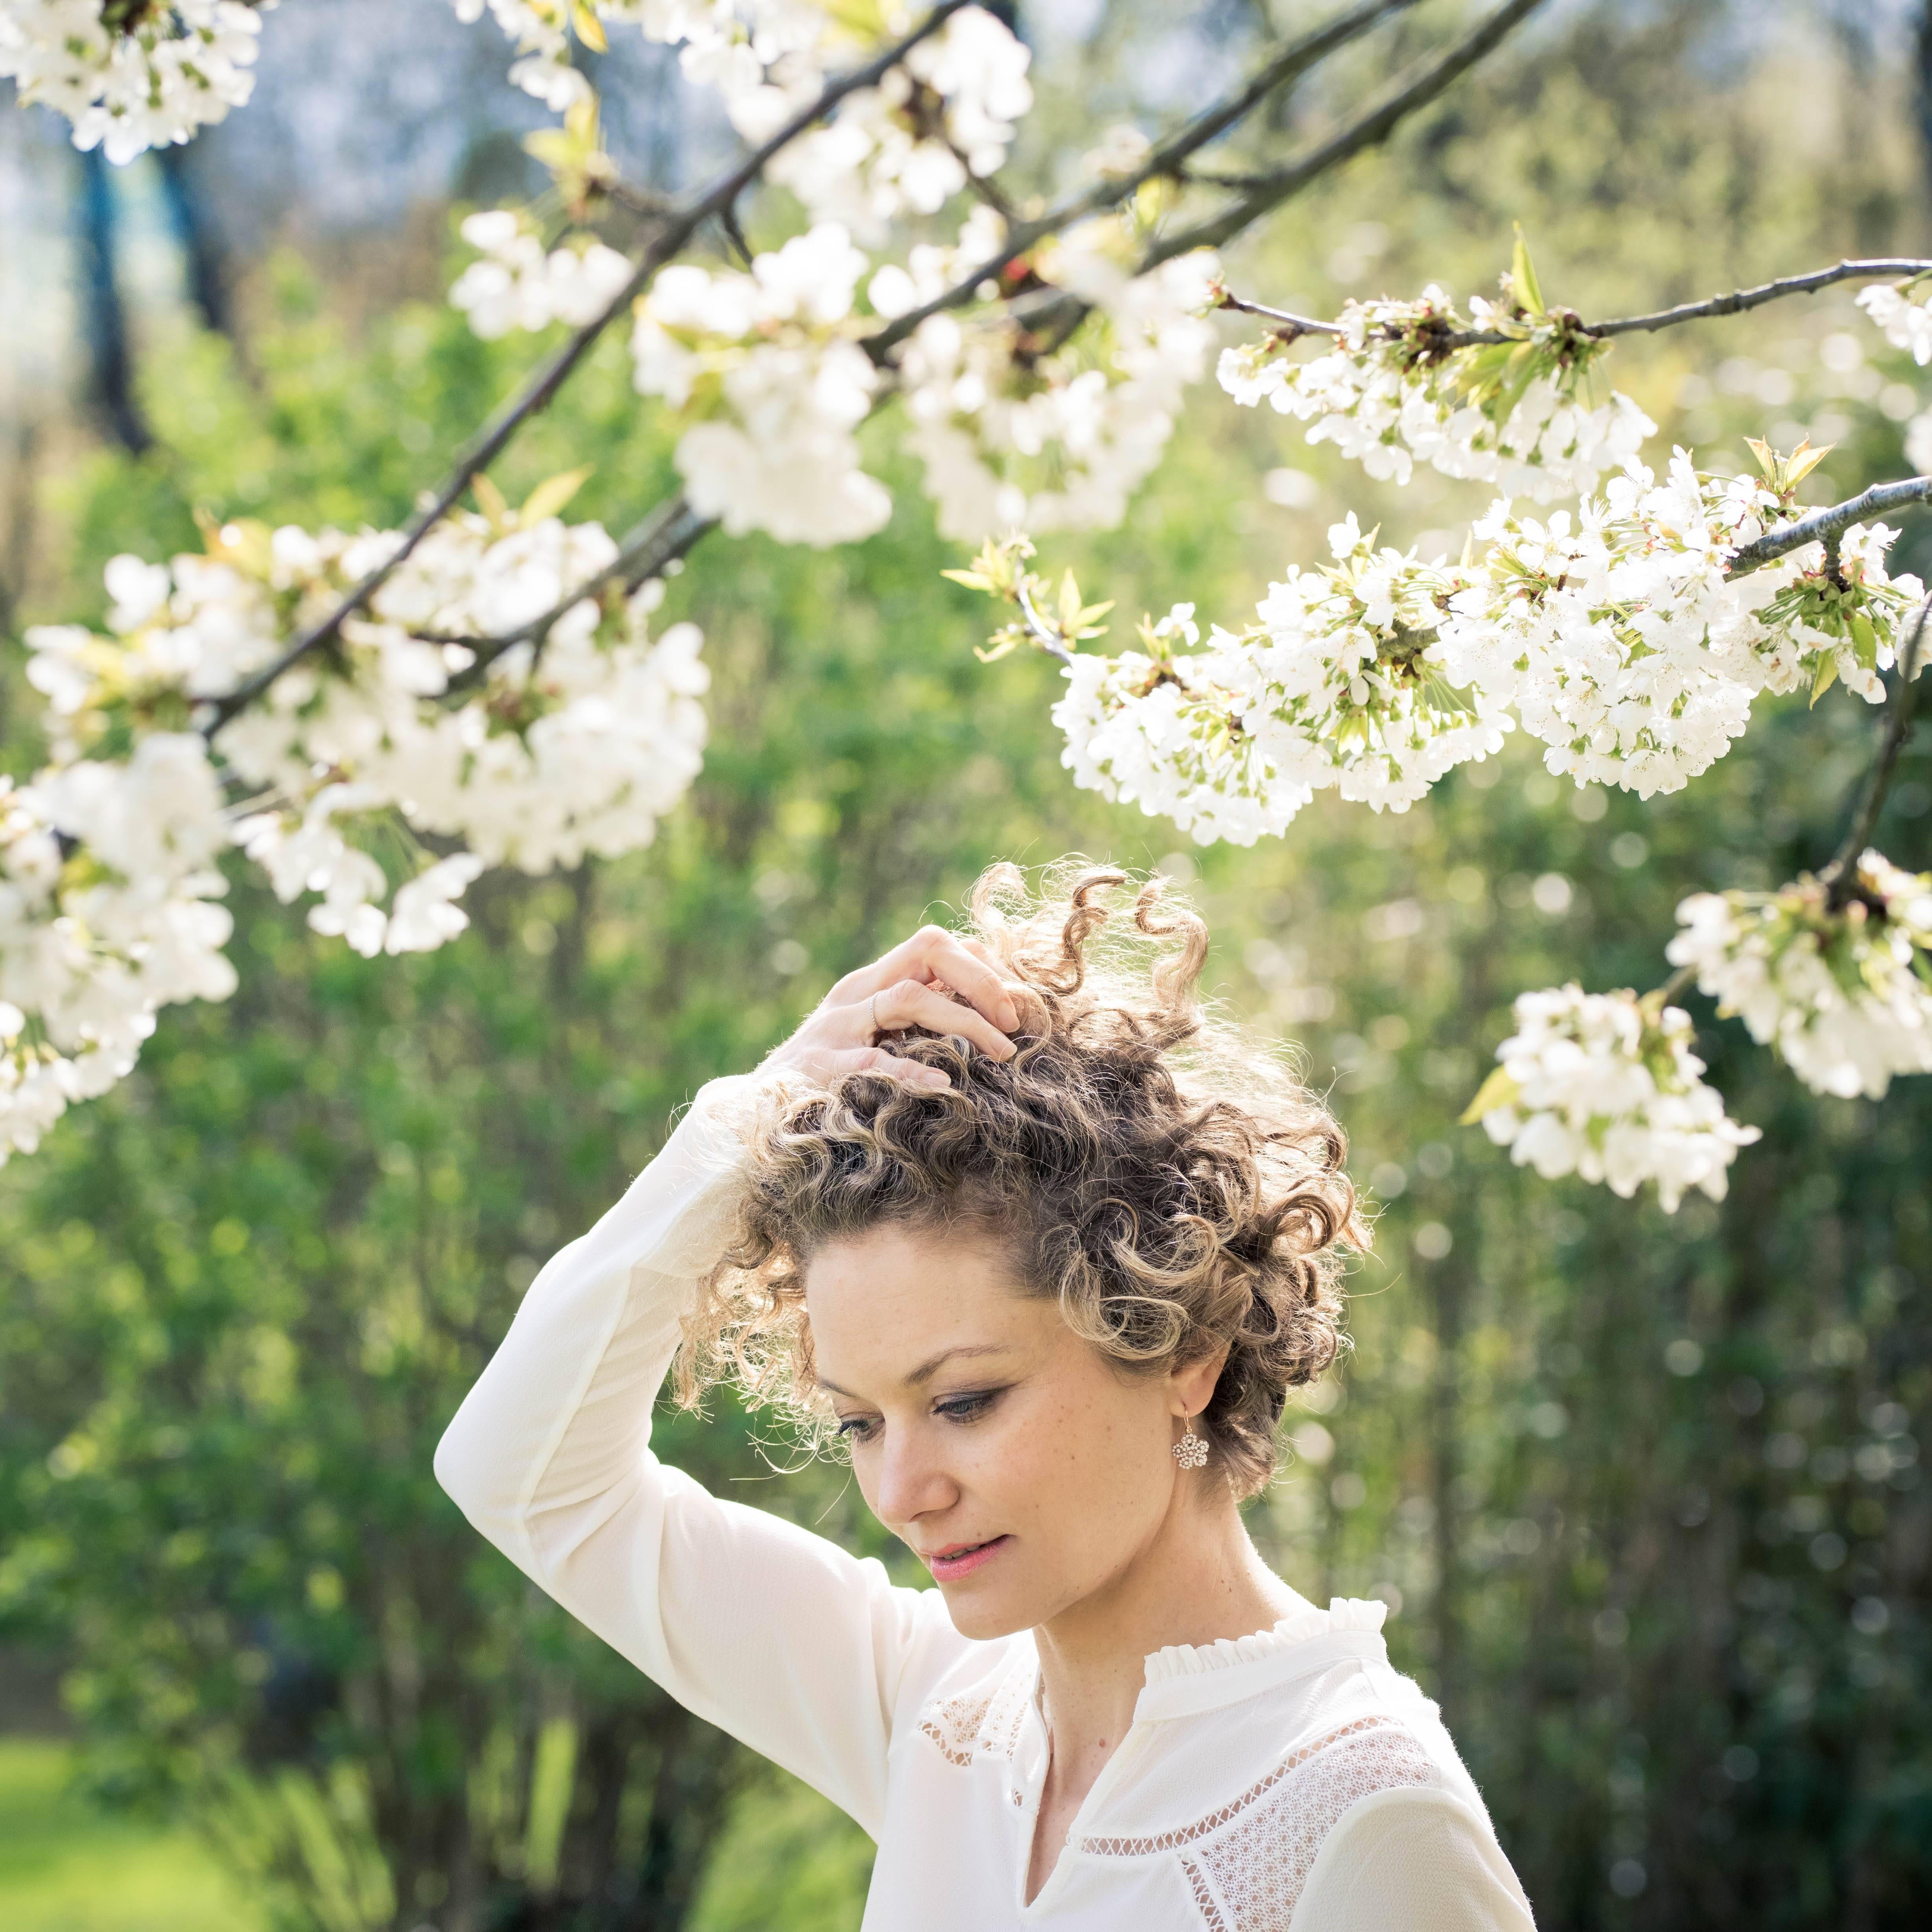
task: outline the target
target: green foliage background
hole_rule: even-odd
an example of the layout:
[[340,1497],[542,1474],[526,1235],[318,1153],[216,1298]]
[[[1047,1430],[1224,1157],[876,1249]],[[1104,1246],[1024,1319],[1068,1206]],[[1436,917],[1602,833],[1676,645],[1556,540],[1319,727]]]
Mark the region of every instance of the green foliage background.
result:
[[[1377,1254],[1356,1276],[1352,1359],[1291,1427],[1300,1453],[1253,1516],[1257,1536],[1304,1593],[1386,1595],[1395,1656],[1438,1695],[1546,1925],[1902,1927],[1932,1882],[1932,1693],[1927,1686],[1932,1505],[1912,1446],[1932,1398],[1932,1096],[1909,1082],[1882,1105],[1818,1101],[1700,1004],[1712,1077],[1764,1134],[1721,1209],[1695,1198],[1678,1215],[1523,1175],[1456,1119],[1526,986],[1654,984],[1677,899],[1703,886],[1771,883],[1829,856],[1875,720],[1855,699],[1768,704],[1739,748],[1682,795],[1650,802],[1557,785],[1521,746],[1398,818],[1322,800],[1272,845],[1180,854],[1172,830],[1072,790],[1058,765],[1050,664],[974,662],[987,613],[954,586],[914,478],[889,469],[901,509],[879,538],[829,554],[712,539],[671,594],[706,632],[712,747],[693,796],[639,858],[546,880],[486,879],[466,939],[428,958],[363,962],[237,878],[238,998],[166,1015],[137,1077],[0,1178],[0,1618],[65,1656],[90,1793],[196,1823],[277,1927],[656,1926],[854,1925],[869,1859],[855,1831],[682,1716],[479,1544],[430,1478],[432,1445],[542,1257],[613,1199],[700,1082],[750,1064],[838,974],[963,891],[994,856],[1039,862],[1074,849],[1198,877],[1221,994],[1332,1088],[1380,1209]],[[1289,306],[1321,308],[1348,289],[1487,286],[1521,218],[1549,292],[1589,314],[1640,308],[1849,254],[1923,244],[1926,219],[1898,106],[1874,77],[1760,63],[1722,87],[1689,58],[1696,8],[1645,26],[1592,15],[1564,40],[1487,74],[1236,256],[1237,285]],[[350,325],[307,268],[278,265],[247,378],[218,340],[183,339],[151,366],[152,454],[92,454],[47,483],[63,549],[32,617],[95,615],[106,556],[196,548],[194,507],[308,523],[397,519],[424,473],[531,358],[529,344],[482,345],[443,308],[411,304]],[[1206,389],[1126,530],[1047,553],[1130,614],[1183,598],[1235,616],[1346,506],[1394,536],[1459,535],[1483,496],[1428,476],[1395,496]],[[1674,436],[1720,453],[1778,416],[1837,442],[1818,500],[1903,471],[1892,394],[1918,376],[1838,300],[1618,348],[1612,371]],[[594,461],[574,512],[622,525],[671,476],[613,344],[517,448],[505,488]],[[666,1420],[665,1452],[711,1484],[889,1555],[836,1468],[776,1477],[746,1420]],[[1879,842],[1900,862],[1926,865],[1932,760],[1912,752]],[[1276,508],[1261,478],[1286,464],[1316,479],[1312,508]],[[16,706],[3,754],[24,770],[35,747]],[[1859,330],[1866,374],[1822,344]]]

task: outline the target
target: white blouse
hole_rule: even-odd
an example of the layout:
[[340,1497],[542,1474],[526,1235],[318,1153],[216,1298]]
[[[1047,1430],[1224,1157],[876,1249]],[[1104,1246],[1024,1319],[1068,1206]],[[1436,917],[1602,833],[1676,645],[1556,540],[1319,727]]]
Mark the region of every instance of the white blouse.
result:
[[1072,1932],[1529,1932],[1529,1906],[1432,1703],[1388,1663],[1380,1604],[1339,1600],[1240,1640],[1150,1656],[1132,1724],[1083,1803],[1053,1873],[1030,1905],[1023,1889],[1048,1754],[1031,1634],[976,1642],[956,1634],[939,1592],[893,1586],[882,1566],[761,1510],[716,1499],[650,1450],[650,1408],[679,1340],[680,1315],[729,1237],[751,1076],[708,1084],[659,1156],[592,1230],[550,1260],[438,1447],[436,1474],[472,1522],[547,1592],[685,1706],[801,1778],[854,1817],[878,1844],[864,1932],[981,1932],[1037,1926]]

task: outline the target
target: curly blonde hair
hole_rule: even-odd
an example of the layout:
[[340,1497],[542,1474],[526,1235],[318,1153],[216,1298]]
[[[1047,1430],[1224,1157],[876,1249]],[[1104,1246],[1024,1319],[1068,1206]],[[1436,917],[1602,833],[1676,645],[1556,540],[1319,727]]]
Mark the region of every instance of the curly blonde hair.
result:
[[[971,894],[970,928],[1025,994],[1017,1054],[1004,1063],[918,1030],[893,1036],[894,1053],[946,1068],[950,1089],[920,1089],[872,1072],[770,1100],[754,1124],[737,1234],[686,1322],[678,1394],[691,1406],[709,1382],[728,1377],[754,1402],[776,1402],[808,1425],[823,1417],[804,1294],[806,1270],[818,1248],[880,1225],[970,1229],[1006,1247],[1022,1283],[1057,1303],[1072,1329],[1129,1371],[1156,1372],[1226,1351],[1214,1396],[1194,1425],[1239,1496],[1258,1491],[1276,1468],[1277,1429],[1288,1390],[1318,1377],[1338,1353],[1344,1251],[1366,1248],[1340,1126],[1277,1057],[1204,1008],[1197,985],[1209,945],[1205,923],[1155,878],[1068,861],[1048,870],[1036,900],[1014,865],[989,868]],[[1109,899],[1131,888],[1131,921],[1117,920]]]

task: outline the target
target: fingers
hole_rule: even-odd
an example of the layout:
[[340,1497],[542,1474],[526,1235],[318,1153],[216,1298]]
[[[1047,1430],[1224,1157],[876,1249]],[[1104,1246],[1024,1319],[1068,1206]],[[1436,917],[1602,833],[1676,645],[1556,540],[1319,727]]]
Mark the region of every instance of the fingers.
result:
[[[848,999],[866,998],[884,990],[907,980],[943,980],[1004,1034],[1017,1030],[1022,1018],[1020,1010],[980,941],[965,940],[930,924],[884,956],[874,967],[850,976],[850,991],[842,982],[841,988]],[[940,1030],[966,1030],[955,1026]]]
[[975,1006],[964,1004],[934,987],[908,978],[881,991],[866,1006],[882,1032],[917,1026],[938,1035],[956,1034],[965,1036],[976,1047],[1000,1060],[1011,1058],[1016,1050],[1012,1040]]
[[880,1047],[868,1047],[832,1053],[824,1057],[822,1064],[826,1077],[832,1078],[844,1073],[868,1072],[890,1076],[919,1087],[937,1089],[950,1088],[951,1080],[943,1070],[895,1056]]

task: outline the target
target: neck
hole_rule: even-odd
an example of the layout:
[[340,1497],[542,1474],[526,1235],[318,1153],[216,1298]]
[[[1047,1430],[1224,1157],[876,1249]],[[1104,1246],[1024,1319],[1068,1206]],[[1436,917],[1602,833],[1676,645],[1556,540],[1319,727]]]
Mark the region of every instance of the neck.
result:
[[1194,1491],[1181,1484],[1156,1536],[1113,1581],[1034,1630],[1056,1769],[1084,1784],[1082,1768],[1096,1772],[1126,1732],[1144,1680],[1148,1654],[1172,1645],[1206,1645],[1268,1629],[1306,1604],[1264,1564],[1246,1531],[1232,1494],[1218,1482]]

